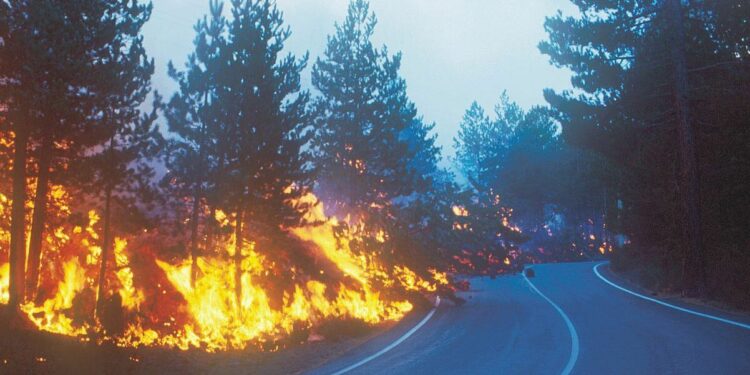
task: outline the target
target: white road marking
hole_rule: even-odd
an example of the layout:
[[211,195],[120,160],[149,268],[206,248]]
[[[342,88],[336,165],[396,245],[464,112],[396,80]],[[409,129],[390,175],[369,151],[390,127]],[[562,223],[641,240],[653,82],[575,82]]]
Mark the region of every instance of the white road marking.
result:
[[431,319],[440,303],[440,299],[438,295],[435,305],[425,317],[415,326],[398,339],[386,347],[374,354],[360,361],[334,373],[333,375],[340,375],[346,373],[371,361],[393,349],[407,339]]
[[677,306],[637,293],[615,284],[604,277],[598,272],[598,267],[608,262],[604,262],[596,265],[593,268],[594,273],[602,280],[608,284],[620,290],[640,298],[665,306],[677,310],[690,314],[718,321],[746,329],[750,330],[750,325],[703,313]]
[[564,375],[568,375],[572,372],[578,357],[580,348],[578,335],[570,319],[562,309],[550,299],[535,287],[533,283],[527,278],[524,270],[522,273],[525,280],[533,290],[554,307],[563,319],[565,322],[569,331],[571,339],[571,352],[567,364],[560,374]]

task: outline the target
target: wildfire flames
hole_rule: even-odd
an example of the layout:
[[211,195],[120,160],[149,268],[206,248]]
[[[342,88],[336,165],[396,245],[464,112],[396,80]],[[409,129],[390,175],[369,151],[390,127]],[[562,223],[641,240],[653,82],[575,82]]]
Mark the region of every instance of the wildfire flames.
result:
[[0,303],[7,303],[9,296],[9,263],[4,264],[0,265]]
[[[448,285],[447,275],[434,271],[430,280],[423,279],[406,266],[385,267],[372,253],[354,252],[350,245],[364,231],[364,224],[327,216],[314,195],[310,194],[301,199],[314,205],[306,216],[307,225],[287,229],[294,238],[309,245],[317,256],[322,257],[344,276],[337,278],[315,278],[327,272],[321,267],[318,275],[308,275],[293,267],[284,270],[251,240],[242,244],[241,274],[237,277],[233,261],[235,247],[232,238],[220,244],[220,253],[197,257],[197,276],[191,283],[192,260],[172,261],[157,258],[144,245],[132,246],[131,242],[139,243],[138,238],[115,238],[113,267],[107,276],[108,302],[102,308],[114,311],[125,326],[117,327],[116,323],[94,319],[97,273],[101,260],[100,236],[96,228],[100,219],[96,211],[90,210],[85,225],[65,225],[49,230],[44,256],[49,258],[44,267],[37,299],[22,306],[22,310],[39,329],[59,334],[79,337],[82,341],[111,341],[120,346],[164,346],[182,349],[199,348],[210,351],[245,348],[252,345],[271,350],[279,348],[277,342],[298,332],[313,332],[327,320],[347,318],[371,324],[398,320],[414,307],[409,301],[383,292],[393,286],[409,291],[434,292],[441,285]],[[284,291],[279,301],[268,285],[269,272],[293,279],[292,290]],[[6,252],[0,252],[0,304],[8,301],[9,266]],[[66,194],[61,186],[53,189],[56,203],[65,207]],[[7,218],[9,211],[8,198],[0,193],[0,217]],[[8,244],[7,225],[0,229],[0,243]],[[344,220],[349,229],[343,233],[335,229]],[[235,282],[238,278],[241,284],[239,299]],[[383,242],[387,234],[381,233],[375,237]]]

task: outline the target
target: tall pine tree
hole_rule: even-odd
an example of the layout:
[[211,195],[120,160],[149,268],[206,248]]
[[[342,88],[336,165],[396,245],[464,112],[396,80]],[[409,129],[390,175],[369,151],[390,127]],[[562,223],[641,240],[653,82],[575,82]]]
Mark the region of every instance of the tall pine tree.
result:
[[[170,62],[169,75],[179,83],[180,91],[173,96],[165,112],[170,132],[177,136],[170,139],[169,144],[164,153],[167,171],[162,181],[170,193],[181,204],[183,198],[188,196],[192,199],[189,215],[189,250],[192,263],[191,282],[194,282],[197,272],[197,259],[199,252],[199,223],[211,190],[215,191],[218,183],[210,178],[217,176],[222,153],[217,147],[216,141],[223,127],[217,123],[219,116],[217,112],[221,104],[217,100],[217,77],[222,69],[220,51],[226,48],[226,21],[222,15],[222,4],[214,0],[210,4],[210,19],[204,17],[194,27],[197,34],[194,41],[195,51],[190,54],[184,71],[177,71]],[[206,223],[204,227],[207,232],[215,229],[213,223],[213,214],[205,218]],[[213,233],[205,233],[207,237]]]
[[400,54],[390,57],[386,48],[379,49],[373,46],[371,39],[377,20],[365,0],[355,0],[349,4],[347,16],[342,25],[337,24],[335,34],[329,37],[324,57],[317,60],[312,73],[313,86],[322,94],[317,103],[319,130],[314,142],[319,189],[325,201],[332,207],[357,216],[386,207],[399,197],[409,196],[429,186],[430,175],[436,171],[435,165],[438,151],[429,133],[431,126],[424,124],[406,94],[406,82],[399,76]]
[[117,223],[122,228],[128,224],[128,216],[140,216],[141,209],[154,198],[153,180],[154,172],[151,162],[156,156],[160,147],[161,135],[155,125],[158,110],[161,105],[159,95],[155,93],[152,111],[143,114],[141,108],[151,90],[150,80],[154,70],[154,61],[147,58],[140,29],[150,17],[152,5],[129,1],[125,1],[114,6],[118,10],[112,43],[108,45],[106,61],[101,69],[96,94],[102,110],[95,120],[106,136],[105,140],[94,149],[95,153],[87,158],[79,173],[88,175],[89,192],[99,202],[103,228],[96,305],[97,314],[101,317],[103,304],[109,295],[107,281],[109,263],[113,261],[113,244],[117,228],[112,221],[114,213],[119,212]]
[[214,109],[219,130],[208,132],[216,135],[212,151],[220,154],[212,156],[220,159],[217,192],[222,199],[216,203],[226,212],[234,214],[235,234],[234,263],[235,291],[239,300],[241,293],[242,261],[245,255],[247,234],[252,232],[254,241],[267,241],[282,233],[281,228],[300,224],[305,207],[293,204],[310,189],[310,171],[307,153],[303,146],[308,143],[311,125],[308,114],[309,93],[301,90],[300,75],[306,64],[307,56],[299,59],[292,55],[282,56],[284,45],[291,32],[283,24],[282,14],[273,2],[265,0],[233,0],[232,5],[232,17],[227,26],[226,42],[220,47],[216,71],[209,73],[216,75],[216,101],[218,108]]

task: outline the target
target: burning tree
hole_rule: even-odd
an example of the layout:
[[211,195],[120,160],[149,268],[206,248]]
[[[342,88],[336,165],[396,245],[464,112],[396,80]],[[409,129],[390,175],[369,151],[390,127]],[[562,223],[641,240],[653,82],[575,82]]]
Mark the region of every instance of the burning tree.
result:
[[[343,231],[359,228],[367,240],[357,246],[364,251],[377,251],[390,265],[407,262],[420,263],[414,259],[431,260],[422,263],[416,271],[424,276],[439,252],[434,249],[426,249],[411,241],[415,223],[407,223],[405,219],[425,222],[426,217],[417,218],[416,206],[433,187],[434,178],[439,172],[436,165],[439,152],[430,133],[432,126],[424,123],[406,94],[406,84],[399,74],[401,54],[390,55],[385,47],[378,49],[370,42],[377,22],[366,1],[351,1],[345,20],[329,38],[324,56],[314,64],[312,76],[313,84],[321,94],[315,104],[318,130],[313,141],[317,171],[316,189],[333,212],[351,216]],[[433,257],[415,257],[420,251],[424,255],[431,250]]]
[[305,68],[306,58],[298,59],[291,55],[280,57],[285,41],[290,35],[289,29],[284,27],[281,13],[274,4],[264,1],[233,1],[232,6],[232,21],[228,23],[226,43],[219,47],[220,65],[217,99],[221,106],[217,111],[219,118],[218,124],[224,128],[217,142],[225,156],[217,188],[223,197],[218,204],[234,216],[234,240],[235,290],[238,300],[242,294],[240,278],[248,231],[255,234],[255,241],[261,240],[260,235],[275,237],[280,226],[291,226],[300,223],[303,211],[290,201],[296,201],[308,191],[308,170],[305,166],[306,154],[301,147],[306,143],[309,126],[307,111],[308,93],[300,91],[300,72]]
[[150,91],[150,79],[154,69],[154,62],[148,60],[139,34],[141,28],[150,16],[151,5],[125,4],[126,12],[118,22],[121,32],[109,48],[107,62],[97,96],[102,102],[100,117],[96,119],[105,130],[107,138],[88,159],[88,163],[82,168],[91,168],[90,190],[101,203],[103,234],[102,239],[96,301],[97,313],[100,313],[108,293],[107,277],[108,263],[112,261],[112,248],[114,241],[113,214],[118,206],[125,215],[120,215],[118,222],[125,225],[126,215],[139,210],[138,203],[144,203],[153,196],[153,168],[147,163],[154,158],[159,147],[161,136],[154,124],[161,99],[155,95],[152,113],[142,114],[140,108]]
[[[103,85],[120,78],[112,68],[117,62],[110,61],[125,48],[138,49],[138,30],[148,17],[148,9],[137,3],[88,0],[64,3],[52,1],[35,2],[15,1],[3,5],[2,57],[2,101],[7,108],[15,148],[13,166],[13,206],[11,244],[12,271],[11,304],[16,306],[27,297],[33,297],[37,285],[44,233],[46,229],[50,179],[53,169],[58,172],[64,171],[81,158],[84,152],[107,137],[96,118],[108,103],[104,103]],[[28,276],[24,275],[25,253],[24,249],[26,226],[24,203],[25,202],[29,156],[36,156],[35,195],[30,238]],[[25,284],[29,285],[29,296],[25,292]],[[29,148],[35,152],[28,154]]]
[[[197,272],[197,260],[199,252],[199,220],[204,216],[206,236],[206,250],[212,250],[214,233],[216,226],[215,216],[218,202],[217,197],[218,178],[226,162],[226,154],[220,149],[223,145],[218,142],[226,128],[218,123],[222,103],[217,101],[218,79],[222,63],[220,53],[225,43],[226,21],[222,15],[222,5],[217,2],[210,2],[211,19],[200,20],[196,25],[195,52],[190,55],[184,71],[177,71],[170,61],[168,74],[179,83],[180,89],[171,99],[165,111],[170,131],[177,136],[169,139],[168,146],[163,155],[167,172],[162,180],[162,184],[178,201],[173,209],[179,212],[183,203],[180,198],[190,196],[192,200],[189,215],[190,233],[189,244],[192,263],[191,283],[194,283]],[[206,206],[210,207],[208,215],[202,215]]]

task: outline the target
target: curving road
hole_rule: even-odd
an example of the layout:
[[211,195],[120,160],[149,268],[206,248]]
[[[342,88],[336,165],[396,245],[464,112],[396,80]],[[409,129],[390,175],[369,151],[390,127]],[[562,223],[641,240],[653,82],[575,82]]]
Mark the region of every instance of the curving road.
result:
[[535,265],[536,277],[528,280],[519,275],[491,279],[487,278],[472,280],[472,289],[463,295],[469,302],[458,308],[443,303],[428,316],[413,317],[394,329],[353,350],[325,366],[312,370],[309,374],[334,374],[344,369],[349,374],[559,374],[572,370],[572,374],[750,374],[750,319],[744,316],[732,316],[704,307],[687,306],[671,301],[649,300],[616,288],[620,281],[609,273],[606,265],[597,267],[601,276],[615,284],[609,285],[594,272],[595,263]]

